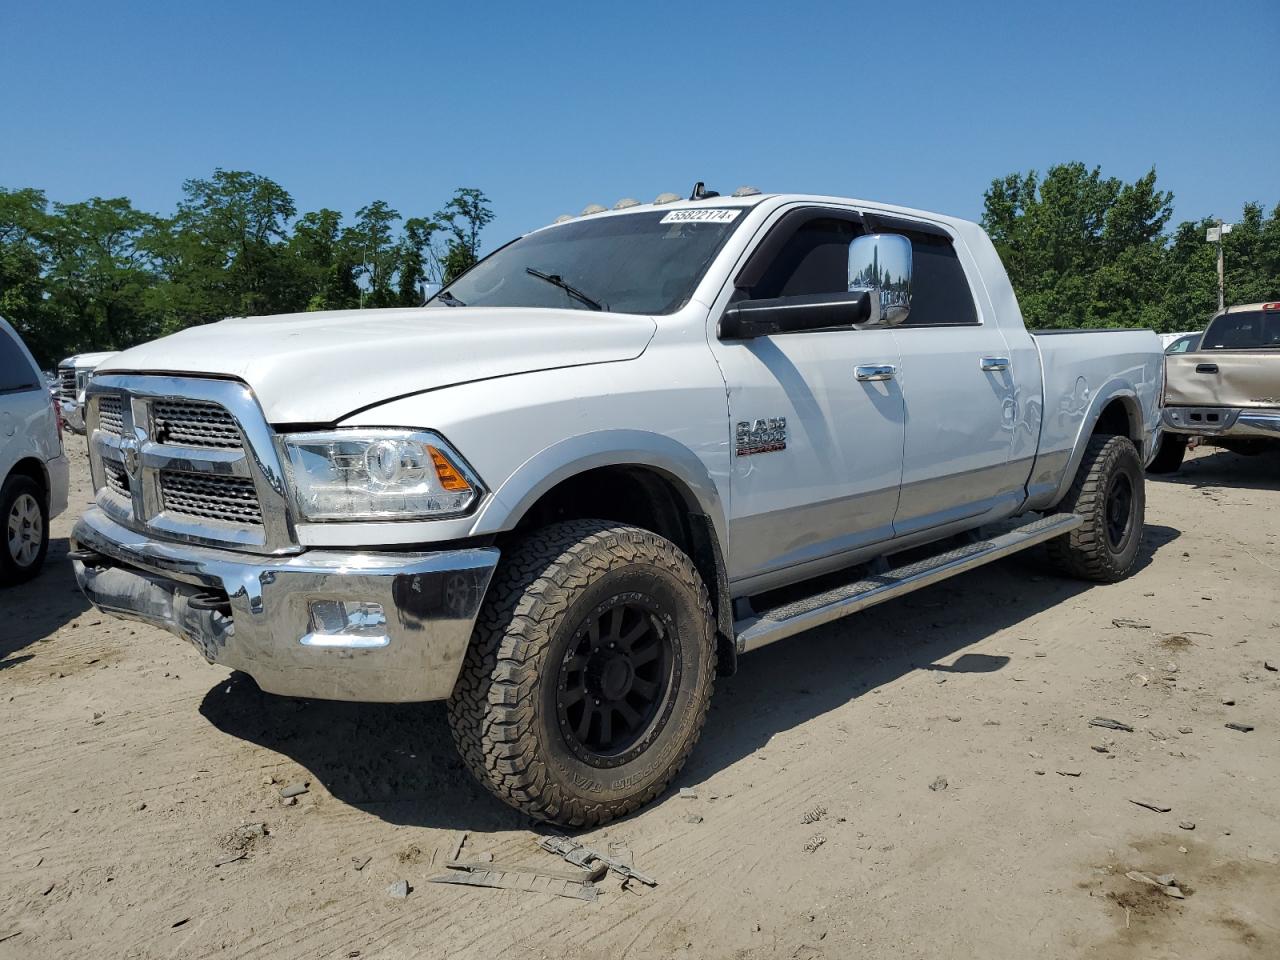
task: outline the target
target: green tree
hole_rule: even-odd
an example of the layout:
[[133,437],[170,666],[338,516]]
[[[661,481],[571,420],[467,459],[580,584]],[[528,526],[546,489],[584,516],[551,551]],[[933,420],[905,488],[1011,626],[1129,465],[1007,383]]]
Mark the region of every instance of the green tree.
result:
[[489,200],[483,192],[476,188],[457,188],[453,196],[442,209],[436,212],[434,219],[447,234],[444,253],[442,257],[442,282],[448,283],[471,267],[479,259],[480,233],[495,218]]

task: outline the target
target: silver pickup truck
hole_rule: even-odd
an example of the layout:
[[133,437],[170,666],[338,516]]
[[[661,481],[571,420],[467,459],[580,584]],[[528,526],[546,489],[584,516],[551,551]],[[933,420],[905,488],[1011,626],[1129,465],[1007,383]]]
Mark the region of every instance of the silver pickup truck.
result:
[[249,673],[266,692],[369,702],[447,699],[451,729],[465,762],[497,796],[535,817],[582,827],[630,812],[662,791],[685,761],[702,730],[715,675],[732,673],[741,654],[1039,543],[1066,573],[1106,583],[1133,568],[1144,529],[1144,468],[1158,441],[1163,360],[1155,334],[1145,331],[1028,333],[996,250],[978,225],[946,216],[851,199],[739,191],[727,198],[700,189],[690,198],[589,210],[506,244],[420,308],[234,319],[191,329],[106,360],[88,386],[87,430],[96,503],[75,526],[73,559],[83,591],[101,610],[154,623],[190,640],[208,660]]

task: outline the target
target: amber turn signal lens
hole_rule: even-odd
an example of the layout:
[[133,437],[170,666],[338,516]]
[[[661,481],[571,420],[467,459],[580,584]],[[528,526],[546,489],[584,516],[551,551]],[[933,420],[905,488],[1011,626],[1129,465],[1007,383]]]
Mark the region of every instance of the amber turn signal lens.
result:
[[470,489],[470,485],[444,455],[433,446],[428,446],[430,454],[438,478],[445,491],[456,492],[466,491]]

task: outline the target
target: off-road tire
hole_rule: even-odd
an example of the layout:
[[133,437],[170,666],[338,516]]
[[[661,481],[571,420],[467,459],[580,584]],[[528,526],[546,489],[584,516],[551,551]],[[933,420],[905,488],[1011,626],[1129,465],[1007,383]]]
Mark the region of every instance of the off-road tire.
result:
[[[12,475],[0,487],[0,586],[15,585],[29,581],[41,571],[46,558],[49,541],[49,521],[47,497],[42,487],[29,477],[21,475]],[[26,564],[19,563],[11,553],[8,537],[8,524],[15,505],[23,495],[31,497],[37,506],[41,524],[41,540],[36,555]]]
[[[649,531],[600,520],[583,520],[554,524],[529,534],[504,556],[488,590],[461,673],[448,705],[449,722],[458,750],[472,773],[501,800],[534,818],[572,827],[591,827],[631,813],[660,794],[682,767],[702,731],[712,690],[716,660],[714,625],[708,591],[690,559],[671,542]],[[627,762],[605,768],[585,761],[562,728],[561,702],[556,699],[561,667],[582,635],[581,624],[610,601],[642,594],[657,605],[678,664],[664,690],[663,722],[631,748],[640,752]]]
[[1179,470],[1183,462],[1187,448],[1187,436],[1178,434],[1166,433],[1162,434],[1160,445],[1154,458],[1147,468],[1147,472],[1153,474],[1172,474]]
[[[1050,562],[1068,575],[1097,582],[1115,582],[1127,576],[1134,566],[1142,542],[1145,505],[1144,478],[1141,459],[1132,441],[1122,436],[1100,435],[1091,438],[1072,484],[1056,511],[1079,514],[1085,520],[1081,526],[1047,544]],[[1117,539],[1108,532],[1108,505],[1119,486],[1127,482],[1131,494],[1129,516],[1123,535]]]

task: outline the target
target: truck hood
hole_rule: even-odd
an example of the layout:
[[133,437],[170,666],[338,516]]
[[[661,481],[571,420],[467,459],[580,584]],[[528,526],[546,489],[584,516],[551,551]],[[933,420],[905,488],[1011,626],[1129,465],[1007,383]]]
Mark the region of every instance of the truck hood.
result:
[[651,317],[575,310],[455,307],[320,312],[232,319],[191,328],[118,354],[98,368],[99,373],[159,373],[237,378],[252,387],[270,423],[330,423],[354,412],[391,399],[458,384],[535,371],[633,359],[643,352],[657,328]]
[[1166,359],[1166,403],[1178,405],[1260,408],[1280,407],[1280,350],[1253,350],[1245,351],[1211,350],[1170,355]]

